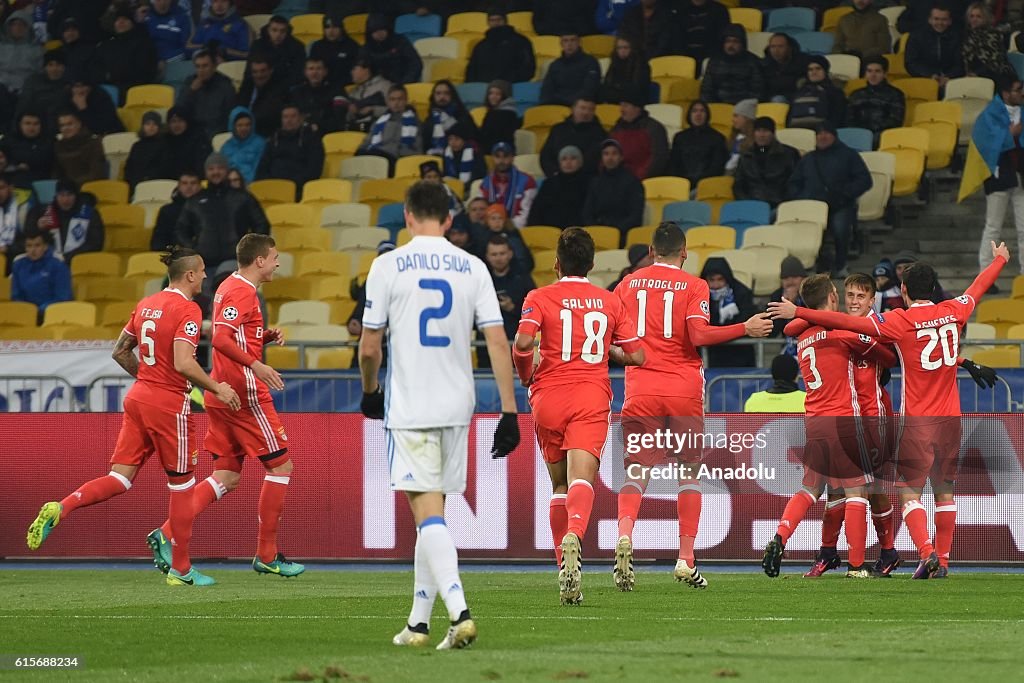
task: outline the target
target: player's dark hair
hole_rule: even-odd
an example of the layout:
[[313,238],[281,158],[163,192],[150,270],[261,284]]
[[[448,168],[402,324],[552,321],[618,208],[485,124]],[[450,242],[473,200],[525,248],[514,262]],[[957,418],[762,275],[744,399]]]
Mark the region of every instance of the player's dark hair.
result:
[[673,257],[679,255],[686,245],[686,241],[685,234],[681,227],[674,221],[666,221],[659,224],[654,232],[652,240],[652,245],[657,256],[666,257]]
[[194,257],[199,257],[198,252],[192,249],[178,246],[168,246],[166,253],[161,255],[161,261],[168,267],[168,279],[172,282],[182,277],[187,271],[192,269],[195,265]]
[[865,290],[873,295],[877,290],[875,280],[869,275],[862,273],[853,273],[846,278],[844,282],[844,288],[856,288]]
[[558,259],[561,276],[584,277],[593,267],[595,248],[592,236],[581,227],[570,227],[561,232],[557,245],[556,254]]
[[265,258],[269,256],[270,249],[276,246],[275,240],[268,235],[253,233],[248,233],[241,238],[236,247],[236,258],[240,267],[246,267],[252,264],[259,257]]
[[800,295],[806,306],[811,309],[819,310],[824,308],[827,304],[829,295],[835,290],[834,286],[828,274],[824,273],[810,276],[804,280],[800,287]]
[[411,185],[407,191],[405,199],[405,208],[419,221],[436,220],[441,223],[445,222],[449,216],[450,202],[446,189],[443,185],[427,182],[420,180]]
[[907,296],[913,301],[930,299],[936,287],[937,281],[937,275],[933,267],[928,264],[916,261],[903,272],[902,281],[906,288]]

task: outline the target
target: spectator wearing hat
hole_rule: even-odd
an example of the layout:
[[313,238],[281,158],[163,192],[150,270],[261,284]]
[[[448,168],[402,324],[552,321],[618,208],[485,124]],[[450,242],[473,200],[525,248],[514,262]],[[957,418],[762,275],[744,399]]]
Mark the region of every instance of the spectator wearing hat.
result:
[[163,63],[185,61],[188,41],[193,31],[192,12],[176,0],[150,0],[149,7],[142,6],[140,14],[144,15],[140,20],[147,31],[156,49],[158,60]]
[[228,125],[231,135],[219,151],[227,158],[230,167],[238,170],[247,184],[255,181],[257,169],[266,145],[266,139],[255,132],[253,112],[241,106],[234,108],[228,116]]
[[500,79],[510,82],[520,82],[533,80],[536,68],[535,58],[532,43],[507,22],[506,10],[497,5],[487,10],[487,22],[489,27],[482,40],[474,47],[466,68],[466,82],[489,82]]
[[[769,302],[779,302],[784,297],[791,302],[798,302],[797,305],[802,305],[802,300],[800,296],[800,287],[807,275],[806,269],[797,257],[790,255],[783,259],[780,268],[780,287],[771,293],[769,297]],[[773,332],[768,336],[775,337],[782,336],[785,325],[790,321],[786,320],[774,320],[773,325]],[[795,344],[792,349],[787,349],[787,353],[795,353]]]
[[800,390],[797,381],[800,374],[799,364],[793,356],[784,354],[775,357],[772,361],[771,370],[773,385],[767,390],[753,393],[746,401],[744,407],[744,413],[803,413],[805,409],[806,392]]
[[27,110],[19,113],[12,133],[4,137],[1,145],[7,156],[7,173],[11,182],[15,187],[30,189],[35,181],[51,178],[54,166],[54,135],[44,135],[43,115],[33,110]]
[[692,103],[687,112],[687,127],[673,137],[667,174],[688,179],[693,187],[703,178],[723,175],[729,155],[726,138],[719,132],[711,127],[710,110],[706,102],[699,100]]
[[741,152],[753,134],[753,127],[756,116],[757,101],[753,99],[747,99],[739,102],[734,106],[732,117],[732,130],[731,137],[728,142],[729,156],[725,168],[728,174],[733,174],[738,164]]
[[488,86],[485,102],[486,112],[479,134],[480,149],[487,150],[502,141],[511,145],[515,143],[515,132],[521,124],[521,118],[518,113],[515,102],[512,96],[512,87],[509,82],[502,80],[494,80]]
[[278,77],[269,58],[259,53],[254,53],[248,65],[249,74],[240,88],[236,102],[252,111],[255,119],[257,133],[268,138],[279,126],[281,110],[288,98],[288,89],[283,79]]
[[905,64],[907,72],[914,77],[930,78],[937,81],[941,90],[951,78],[964,77],[965,69],[962,51],[962,38],[959,29],[953,27],[951,11],[947,5],[933,5],[928,14],[927,25],[911,30],[905,51]]
[[588,225],[598,225],[613,226],[619,228],[622,234],[620,244],[625,241],[625,235],[628,230],[642,224],[645,198],[643,185],[635,175],[626,169],[623,163],[623,151],[618,141],[610,137],[601,144],[601,165],[598,175],[591,181],[583,207],[583,224]]
[[735,173],[733,192],[736,199],[743,200],[758,200],[766,202],[773,208],[786,199],[786,195],[788,182],[800,158],[799,152],[793,148],[779,142],[775,135],[776,126],[774,120],[768,117],[760,117],[755,120],[753,134],[748,144],[743,146]]
[[38,322],[41,323],[46,309],[50,304],[73,300],[70,271],[67,264],[55,255],[53,247],[53,235],[51,231],[32,228],[24,234],[25,257],[17,260],[12,264],[10,280],[12,301],[30,303],[38,307]]
[[360,47],[345,31],[341,16],[325,15],[323,21],[323,38],[316,41],[310,46],[309,56],[320,59],[324,64],[327,70],[327,81],[338,87],[343,87],[352,83],[352,68],[358,55]]
[[167,130],[164,135],[163,152],[162,178],[178,178],[182,172],[189,170],[198,171],[203,168],[205,161],[212,150],[209,140],[202,129],[192,120],[190,110],[175,105],[168,111],[167,122]]
[[419,121],[414,108],[408,105],[407,91],[403,85],[395,84],[390,87],[387,94],[387,112],[375,120],[363,142],[357,150],[357,154],[366,154],[380,156],[388,159],[391,172],[394,168],[394,162],[401,157],[420,154],[422,150],[419,133]]
[[60,23],[56,29],[55,35],[59,35],[62,43],[60,49],[66,60],[66,76],[69,80],[84,77],[91,73],[91,65],[95,50],[95,44],[82,38],[78,20],[74,17],[69,17]]
[[883,55],[864,59],[865,86],[854,91],[850,96],[847,109],[847,125],[867,129],[873,132],[876,146],[882,132],[887,129],[901,127],[904,121],[906,106],[904,93],[887,81],[888,61]]
[[842,126],[846,119],[846,97],[842,90],[834,85],[829,76],[830,65],[828,59],[821,55],[813,55],[808,58],[807,69],[807,79],[794,95],[790,104],[787,117],[787,127],[793,127],[815,129],[821,122],[828,121],[837,127]]
[[196,72],[186,78],[177,100],[179,106],[188,108],[193,114],[195,121],[208,138],[227,129],[228,118],[236,100],[235,88],[230,78],[216,70],[217,65],[213,55],[208,50],[198,50],[191,57]]
[[873,271],[876,287],[876,291],[873,309],[875,313],[883,313],[888,310],[905,309],[906,305],[903,299],[899,280],[896,275],[894,264],[889,258],[883,258],[875,266]]
[[[902,250],[892,259],[896,280],[901,284],[906,270],[911,266],[919,261],[917,254],[909,250]],[[937,280],[930,300],[934,303],[938,303],[951,298],[942,287]],[[998,293],[998,286],[995,291],[989,290],[989,293]]]
[[597,60],[582,49],[579,35],[570,33],[560,35],[561,55],[550,64],[542,84],[540,98],[542,103],[571,106],[581,95],[595,101],[600,86],[601,78],[600,66]]
[[818,261],[819,270],[826,271],[831,267],[833,277],[845,277],[849,274],[846,267],[850,244],[856,223],[858,198],[871,188],[872,182],[870,174],[860,155],[837,139],[836,127],[829,120],[819,125],[816,135],[816,148],[801,158],[789,182],[788,194],[791,199],[812,199],[827,202],[829,210],[827,233],[834,245],[835,255],[833,260],[827,253],[828,245],[824,243]]
[[630,275],[640,269],[653,264],[654,262],[651,252],[650,246],[645,244],[633,244],[628,247],[627,256],[630,265],[623,269],[616,280],[607,287],[608,291],[614,291],[623,280]]
[[646,110],[646,94],[639,88],[634,86],[626,89],[620,107],[620,117],[609,133],[609,137],[619,142],[624,154],[623,165],[640,180],[665,174],[669,159],[669,148],[666,129],[662,124],[651,117]]
[[60,136],[54,146],[55,165],[54,169],[55,175],[59,178],[70,180],[77,186],[92,180],[106,179],[106,161],[100,139],[91,132],[83,123],[79,114],[70,108],[59,112],[57,117]]
[[143,116],[138,135],[138,139],[132,146],[124,166],[124,178],[133,192],[137,183],[149,180],[163,178],[163,162],[164,140],[161,134],[162,119],[158,111],[148,111]]
[[25,222],[26,230],[37,229],[51,234],[54,253],[62,256],[68,264],[73,257],[80,253],[102,251],[105,231],[102,218],[95,206],[95,196],[80,192],[77,184],[69,180],[59,180],[53,201],[47,205],[38,205],[29,211]]
[[4,21],[0,50],[0,84],[13,93],[20,92],[27,78],[37,71],[43,56],[43,47],[36,42],[32,30],[32,17],[30,9],[24,9],[10,12]]
[[626,35],[618,35],[615,40],[615,46],[599,92],[599,101],[603,103],[610,103],[617,104],[622,101],[623,94],[627,88],[634,86],[641,88],[646,93],[650,91],[651,77],[651,72],[646,55],[635,43],[636,38]]
[[596,102],[586,97],[579,97],[573,104],[571,115],[563,121],[552,127],[540,153],[540,163],[546,177],[550,178],[559,172],[560,164],[559,155],[564,148],[571,146],[579,149],[583,155],[583,166],[586,171],[592,172],[596,171],[600,156],[600,145],[607,136],[606,132],[595,116]]
[[457,122],[447,132],[447,144],[442,152],[443,166],[443,176],[457,178],[468,188],[473,181],[484,177],[487,172],[485,161],[478,148],[471,139],[477,133],[468,126]]
[[[708,284],[709,290],[710,321],[712,326],[723,326],[746,320],[757,312],[755,307],[751,290],[736,278],[726,258],[720,257],[711,257],[705,262],[700,275]],[[756,364],[753,346],[729,345],[708,347],[708,367],[752,367]]]
[[346,126],[348,130],[367,132],[375,120],[387,111],[387,93],[391,86],[391,82],[374,72],[372,63],[368,59],[357,57],[351,71],[352,85],[346,100],[348,111],[346,115]]
[[538,191],[529,214],[527,225],[544,225],[565,228],[584,224],[582,209],[586,199],[590,183],[594,174],[584,167],[584,155],[577,146],[567,145],[561,149],[558,155],[558,172],[548,175]]
[[765,81],[765,97],[771,101],[789,103],[792,99],[801,81],[806,78],[807,61],[808,56],[801,51],[799,44],[794,38],[784,33],[774,33],[770,38],[761,63]]
[[227,61],[244,60],[248,57],[250,45],[250,30],[248,25],[237,13],[234,6],[234,0],[210,0],[208,15],[200,21],[188,43],[188,49],[192,51],[205,48],[212,52],[222,54]]
[[750,98],[757,100],[761,97],[764,90],[764,80],[759,59],[747,51],[747,43],[746,32],[740,24],[730,24],[722,33],[720,53],[711,57],[702,79],[700,93],[701,99],[710,102],[722,102],[734,104]]
[[384,14],[375,13],[368,15],[365,34],[366,41],[360,52],[360,57],[368,60],[373,64],[374,72],[379,74],[392,83],[403,84],[419,82],[423,64],[419,55],[405,36],[393,32],[391,21]]
[[250,52],[260,54],[269,59],[277,78],[281,79],[288,88],[302,82],[306,52],[304,44],[293,36],[291,25],[286,17],[274,14],[267,23],[260,29],[258,38],[252,43]]
[[267,141],[257,172],[257,179],[279,179],[292,180],[296,185],[296,202],[300,198],[303,185],[307,182],[321,177],[325,154],[321,139],[303,119],[302,113],[296,104],[286,104],[281,113],[281,127]]
[[322,136],[342,129],[344,125],[344,117],[346,110],[343,106],[339,106],[344,99],[343,90],[327,80],[327,68],[319,57],[310,56],[305,61],[303,82],[290,90],[288,100],[299,108],[305,122],[317,135]]
[[[452,82],[443,78],[433,85],[429,100],[428,113],[421,127],[421,144],[426,154],[441,155],[447,143],[447,131],[457,124],[461,124],[464,128],[476,131],[475,123]],[[474,131],[471,137],[477,137]]]
[[730,24],[729,12],[724,5],[714,0],[684,0],[676,4],[675,15],[675,24],[677,28],[675,34],[668,32],[673,54],[682,54],[694,58],[699,65],[705,58],[712,57],[720,47],[719,38]]
[[[67,73],[65,55],[61,49],[47,51],[43,58],[43,70],[35,73],[27,78],[18,99],[15,117],[26,111],[54,113],[60,110],[67,100],[70,84]],[[47,121],[47,127],[55,132],[55,120]]]
[[532,176],[516,168],[514,164],[515,154],[514,147],[508,143],[502,142],[494,145],[491,152],[494,162],[493,171],[485,176],[480,189],[482,196],[492,205],[501,205],[516,228],[526,227],[529,212],[537,192],[537,184]]
[[522,237],[517,227],[509,217],[504,206],[500,204],[491,204],[485,209],[484,222],[486,232],[474,237],[474,240],[480,247],[486,257],[486,246],[493,236],[500,235],[507,239],[513,251],[516,265],[525,272],[531,272],[534,267],[534,260],[531,252]]
[[877,57],[892,51],[892,45],[887,18],[881,15],[872,0],[853,0],[853,11],[840,18],[835,31],[834,53],[852,54],[862,58]]
[[114,32],[112,36],[98,45],[93,63],[98,81],[115,85],[122,94],[131,87],[156,81],[158,60],[156,49],[146,29],[135,23],[133,11],[129,8],[123,8],[116,11],[114,19]]

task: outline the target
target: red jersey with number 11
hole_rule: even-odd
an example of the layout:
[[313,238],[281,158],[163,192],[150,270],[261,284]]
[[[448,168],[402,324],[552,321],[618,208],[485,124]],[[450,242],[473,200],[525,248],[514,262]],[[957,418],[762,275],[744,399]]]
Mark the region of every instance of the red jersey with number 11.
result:
[[[225,327],[231,330],[235,342],[243,352],[254,360],[262,360],[264,323],[262,312],[260,308],[256,285],[235,272],[219,286],[214,298],[213,319],[215,327],[214,334],[218,332],[218,327]],[[214,348],[211,377],[216,381],[228,383],[238,395],[244,408],[273,401],[266,384],[256,378],[250,367],[238,364]],[[207,403],[218,408],[227,407],[208,391],[206,397]]]

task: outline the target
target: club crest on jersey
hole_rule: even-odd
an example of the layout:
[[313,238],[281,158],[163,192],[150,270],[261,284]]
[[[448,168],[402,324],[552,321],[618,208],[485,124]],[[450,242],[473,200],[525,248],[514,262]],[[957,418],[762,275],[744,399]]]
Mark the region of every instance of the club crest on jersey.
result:
[[368,310],[372,308],[372,301],[370,300],[366,300],[364,304],[364,309]]
[[962,304],[967,305],[969,302],[969,297],[966,295],[963,295],[956,297],[956,301]]
[[874,341],[873,340],[870,336],[863,334],[859,334],[858,336],[861,342],[865,343],[866,344],[870,344]]
[[191,455],[191,461],[192,465],[196,465],[198,461],[198,450],[193,450],[192,454]]
[[277,430],[281,440],[283,441],[287,441],[287,437],[283,426],[279,426]]
[[708,301],[701,301],[700,306],[701,310],[704,315],[710,316],[709,305]]
[[197,323],[193,321],[190,321],[185,324],[184,329],[185,334],[191,337],[197,336],[199,329]]
[[238,311],[234,306],[229,306],[223,311],[222,315],[225,320],[231,321],[235,320],[238,316]]

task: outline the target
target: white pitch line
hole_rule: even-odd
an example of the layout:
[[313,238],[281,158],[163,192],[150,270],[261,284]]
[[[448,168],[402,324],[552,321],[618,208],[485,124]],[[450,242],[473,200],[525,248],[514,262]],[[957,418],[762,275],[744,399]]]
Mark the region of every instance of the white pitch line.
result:
[[[210,620],[219,621],[252,620],[398,620],[406,617],[399,615],[219,615],[69,615],[64,614],[44,615],[26,615],[0,614],[0,619],[68,619],[95,620]],[[761,616],[739,617],[689,616],[643,616],[645,621],[680,622],[794,622],[833,623],[840,620],[820,617],[783,617]],[[853,618],[843,617],[840,621],[871,624],[886,623],[983,623],[1016,624],[1024,623],[1024,619],[967,619],[924,617],[906,618]],[[484,616],[481,621],[511,620],[522,621],[538,620],[567,621],[636,621],[634,617],[571,615],[558,616],[552,615],[512,616],[507,615]]]

